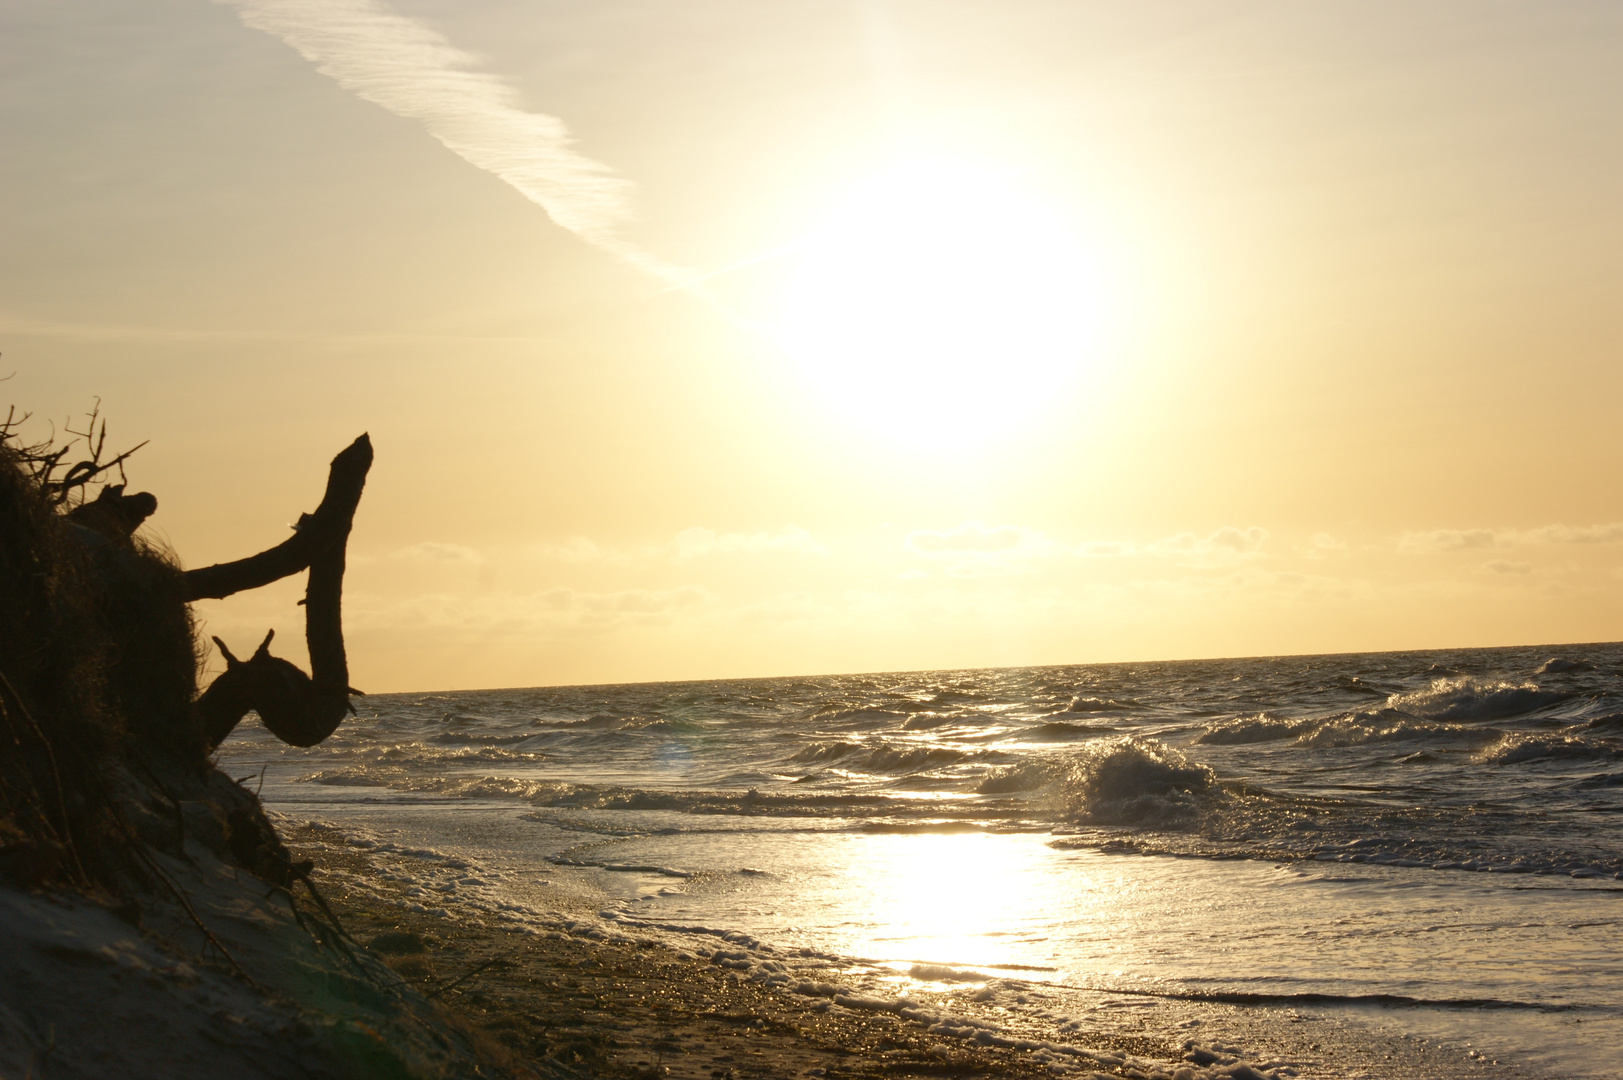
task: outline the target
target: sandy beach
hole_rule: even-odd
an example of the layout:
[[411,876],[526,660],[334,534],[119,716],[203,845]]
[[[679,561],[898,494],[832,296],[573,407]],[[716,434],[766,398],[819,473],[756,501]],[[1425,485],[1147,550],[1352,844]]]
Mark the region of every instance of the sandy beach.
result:
[[[899,998],[877,996],[859,980],[768,986],[758,966],[731,960],[725,947],[706,957],[604,921],[587,894],[555,877],[548,910],[505,921],[454,904],[425,910],[394,871],[409,868],[413,856],[347,847],[328,828],[282,824],[293,850],[319,867],[313,877],[350,934],[405,981],[506,1051],[505,1067],[554,1075],[696,1078],[765,1077],[1100,1076],[1190,1080],[1219,1077],[1464,1078],[1520,1076],[1516,1069],[1308,1012],[1203,1004],[1192,1012],[1187,1040],[1171,1039],[1123,1000],[1101,1000],[1099,1023],[1084,1033],[1037,1028],[1026,1017],[1016,1031],[1006,1009],[978,1005],[973,992],[914,990]],[[1045,988],[1034,983],[1029,994],[1041,999]],[[1229,1038],[1213,1041],[1209,1033],[1220,1028]]]
[[[684,1077],[970,1075],[991,1072],[1013,1076],[1038,1075],[1045,1070],[1020,1049],[946,1043],[893,1013],[855,1009],[766,989],[726,969],[644,942],[596,940],[559,930],[535,935],[496,930],[469,920],[429,916],[352,902],[335,888],[335,905],[348,929],[416,989],[439,997],[523,1061],[576,1074],[609,1077],[675,1076]],[[568,912],[558,912],[560,928],[572,922]]]

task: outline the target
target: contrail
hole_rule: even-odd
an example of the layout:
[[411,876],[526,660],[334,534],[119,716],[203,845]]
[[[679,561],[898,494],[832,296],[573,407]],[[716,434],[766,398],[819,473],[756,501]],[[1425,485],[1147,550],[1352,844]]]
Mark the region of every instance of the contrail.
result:
[[516,90],[500,78],[479,69],[479,62],[430,27],[395,12],[377,0],[217,0],[235,8],[243,24],[279,38],[347,90],[398,115],[418,121],[446,147],[476,167],[496,175],[541,207],[556,224],[633,266],[678,287],[694,287],[694,272],[669,265],[620,237],[619,228],[630,219],[631,182],[573,149],[573,136],[561,118],[522,109]]

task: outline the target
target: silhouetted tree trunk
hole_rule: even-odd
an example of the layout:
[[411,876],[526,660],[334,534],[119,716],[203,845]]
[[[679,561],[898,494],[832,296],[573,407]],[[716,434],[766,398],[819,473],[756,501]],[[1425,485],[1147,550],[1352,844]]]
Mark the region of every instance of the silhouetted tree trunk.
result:
[[311,675],[268,652],[273,630],[248,660],[238,660],[218,637],[213,638],[229,667],[198,699],[197,706],[210,747],[218,746],[248,711],[257,711],[269,730],[293,746],[312,746],[329,736],[352,709],[348,674],[341,615],[341,594],[348,538],[374,452],[365,433],[333,460],[324,497],[314,514],[302,515],[293,538],[254,556],[185,573],[186,599],[221,598],[309,569],[305,605],[307,645],[311,661]]
[[365,433],[332,460],[324,498],[314,513],[301,516],[293,538],[248,558],[187,571],[184,576],[186,600],[227,597],[235,593],[265,585],[308,568],[318,553],[346,539],[374,456],[369,437]]

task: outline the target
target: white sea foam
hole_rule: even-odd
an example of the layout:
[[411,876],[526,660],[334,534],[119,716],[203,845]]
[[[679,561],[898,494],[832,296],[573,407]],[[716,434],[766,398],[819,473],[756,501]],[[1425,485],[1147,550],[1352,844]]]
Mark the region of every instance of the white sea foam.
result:
[[1436,678],[1427,688],[1392,695],[1387,701],[1391,708],[1432,720],[1481,721],[1528,713],[1567,700],[1570,695],[1564,692],[1543,690],[1531,682],[1514,683],[1505,680],[1470,677]]
[[1276,741],[1292,738],[1314,729],[1319,722],[1306,719],[1279,717],[1264,713],[1236,718],[1206,725],[1205,730],[1192,741],[1197,744],[1218,745],[1232,745]]
[[838,762],[839,767],[877,773],[905,773],[944,767],[974,758],[986,758],[986,753],[960,750],[948,747],[892,743],[881,740],[872,743],[858,743],[842,741],[812,743],[792,757],[795,762],[822,763]]
[[1595,666],[1587,661],[1575,661],[1553,656],[1537,669],[1538,675],[1574,672],[1587,672],[1595,670]]
[[1295,744],[1305,747],[1342,747],[1424,739],[1448,739],[1471,736],[1469,730],[1455,725],[1433,722],[1393,709],[1383,709],[1369,713],[1355,713],[1318,723],[1298,737]]
[[1510,765],[1542,759],[1559,759],[1566,760],[1586,758],[1612,759],[1618,756],[1616,752],[1587,739],[1561,735],[1523,734],[1507,734],[1479,756],[1482,762],[1499,765]]
[[1215,775],[1208,766],[1192,762],[1180,752],[1157,740],[1127,736],[1091,742],[1076,752],[1063,778],[1061,794],[1068,816],[1075,820],[1099,824],[1165,824],[1183,818],[1197,810],[1214,790]]

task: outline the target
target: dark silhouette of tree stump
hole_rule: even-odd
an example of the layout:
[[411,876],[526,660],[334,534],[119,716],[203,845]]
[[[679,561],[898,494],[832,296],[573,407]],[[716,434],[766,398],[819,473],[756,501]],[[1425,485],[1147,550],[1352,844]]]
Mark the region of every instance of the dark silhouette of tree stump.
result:
[[196,704],[210,749],[218,746],[250,710],[258,713],[268,729],[283,741],[296,746],[312,746],[327,738],[353,709],[349,695],[361,693],[349,686],[341,614],[341,591],[348,538],[374,452],[365,433],[333,459],[324,496],[315,513],[300,516],[293,538],[248,558],[185,572],[185,599],[223,598],[309,569],[304,605],[311,674],[269,653],[273,630],[247,660],[238,660],[218,637],[212,638],[227,661],[227,668],[199,698]]
[[157,499],[147,492],[125,494],[125,484],[109,485],[102,489],[97,499],[77,506],[65,516],[73,523],[93,531],[125,548],[132,547],[135,530],[157,510]]

